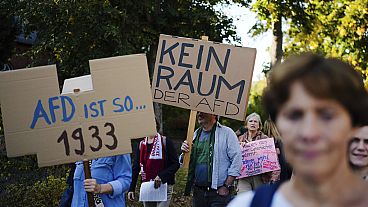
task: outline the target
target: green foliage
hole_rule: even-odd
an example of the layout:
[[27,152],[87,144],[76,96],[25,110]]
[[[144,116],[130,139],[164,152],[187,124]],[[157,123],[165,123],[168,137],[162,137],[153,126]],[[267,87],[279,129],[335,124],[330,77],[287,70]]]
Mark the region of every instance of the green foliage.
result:
[[211,40],[220,42],[224,39],[231,38],[238,39],[235,34],[235,27],[232,23],[232,19],[215,10],[215,5],[223,0],[203,1],[176,0],[172,1],[154,0],[131,1],[127,0],[104,0],[74,1],[6,0],[2,3],[12,9],[14,14],[21,17],[29,31],[38,30],[38,42],[33,48],[31,54],[33,58],[32,66],[40,64],[46,57],[49,63],[57,63],[60,80],[89,73],[88,60],[97,58],[138,53],[147,53],[149,66],[152,71],[155,58],[159,34],[166,34],[198,38],[202,35],[207,35]]
[[219,122],[223,125],[230,127],[234,132],[238,130],[240,126],[244,125],[243,124],[243,122],[238,120],[230,119],[225,117],[221,117]]
[[58,166],[43,168],[38,168],[36,158],[36,156],[26,156],[19,158],[8,158],[4,155],[0,155],[0,160],[1,163],[0,168],[0,200],[1,206],[57,206],[61,197],[61,195],[66,186],[65,178],[68,170],[65,166]]
[[61,195],[66,186],[65,178],[57,178],[53,176],[48,176],[45,180],[41,180],[35,181],[34,185],[27,185],[22,183],[12,184],[8,185],[5,191],[5,195],[0,199],[3,206],[31,206],[35,207],[54,206],[58,206]]
[[286,19],[296,25],[300,25],[307,29],[310,27],[309,20],[313,17],[305,12],[305,8],[306,4],[304,0],[257,0],[250,6],[251,10],[257,14],[258,21],[256,23],[249,32],[254,36],[256,36],[271,29],[273,24],[278,21],[282,18]]
[[262,97],[263,91],[267,84],[267,83],[266,79],[264,79],[253,83],[250,94],[248,103],[247,114],[248,115],[254,112],[258,113],[261,117],[263,123],[268,117],[268,114],[264,111],[262,103]]
[[190,110],[176,107],[167,105],[162,105],[163,109],[163,118],[164,134],[173,138],[184,140],[186,137],[189,120]]
[[307,31],[311,28],[311,24],[310,24],[312,16],[305,12],[306,5],[307,5],[305,0],[260,0],[252,1],[251,5],[249,0],[235,0],[238,2],[242,2],[246,7],[250,7],[252,11],[256,13],[258,20],[248,32],[254,37],[259,35],[267,31],[271,30],[273,35],[272,42],[270,45],[271,60],[270,69],[275,65],[282,61],[283,53],[283,20],[285,20],[295,25],[299,25]]
[[368,34],[367,30],[368,20],[368,0],[338,0],[334,1],[320,0],[312,0],[308,1],[300,0],[255,0],[252,5],[249,0],[236,0],[244,5],[251,8],[257,15],[258,19],[257,23],[253,26],[250,32],[254,37],[272,28],[273,23],[278,22],[281,16],[288,25],[286,31],[286,43],[284,48],[285,56],[292,54],[308,51],[319,53],[327,56],[340,58],[351,63],[355,68],[363,74],[367,88],[368,86],[368,57],[366,54],[368,50]]
[[308,15],[313,17],[312,21],[309,23],[314,26],[307,30],[303,27],[294,24],[290,24],[290,28],[288,32],[289,37],[287,40],[287,45],[285,49],[287,55],[307,51],[311,51],[323,54],[332,57],[337,57],[349,62],[358,70],[361,71],[366,79],[366,84],[368,87],[367,78],[368,56],[366,55],[368,50],[368,34],[367,30],[368,20],[368,0],[350,0],[322,1],[313,0],[309,2],[305,10]]
[[0,2],[0,21],[1,19],[0,28],[0,68],[2,68],[4,63],[7,63],[15,49],[15,40],[16,36],[19,32],[19,25],[12,15],[12,14],[4,4],[4,2]]

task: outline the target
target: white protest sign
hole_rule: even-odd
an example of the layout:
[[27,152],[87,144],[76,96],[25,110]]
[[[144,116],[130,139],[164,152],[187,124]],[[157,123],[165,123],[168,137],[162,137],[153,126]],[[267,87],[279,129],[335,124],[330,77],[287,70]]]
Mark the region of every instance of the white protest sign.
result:
[[150,181],[148,182],[144,182],[141,184],[139,197],[139,201],[146,202],[150,202],[167,201],[167,183],[163,184],[161,184],[159,188],[154,188],[154,181]]

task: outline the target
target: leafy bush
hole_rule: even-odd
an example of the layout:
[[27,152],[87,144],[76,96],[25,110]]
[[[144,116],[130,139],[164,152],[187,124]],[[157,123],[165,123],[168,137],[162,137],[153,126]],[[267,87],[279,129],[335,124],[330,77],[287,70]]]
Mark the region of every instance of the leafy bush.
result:
[[64,165],[58,166],[39,168],[37,165],[36,156],[27,156],[15,158],[8,158],[4,155],[0,155],[1,166],[0,164],[0,206],[31,206],[35,207],[42,206],[58,206],[59,201],[66,186],[66,180],[68,168]]
[[5,190],[5,195],[1,196],[0,203],[4,206],[30,206],[37,207],[54,206],[58,206],[61,195],[64,190],[66,186],[65,178],[61,177],[55,177],[51,175],[44,180],[37,181],[33,184],[29,185],[21,183],[11,184],[7,186]]

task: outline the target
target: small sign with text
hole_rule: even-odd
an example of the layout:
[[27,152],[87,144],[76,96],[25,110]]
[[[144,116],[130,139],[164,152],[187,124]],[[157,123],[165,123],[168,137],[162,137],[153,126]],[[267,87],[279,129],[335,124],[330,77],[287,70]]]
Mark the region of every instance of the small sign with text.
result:
[[238,178],[248,177],[272,171],[279,170],[280,168],[275,147],[273,138],[269,138],[267,139],[263,139],[247,143],[241,143],[242,161],[241,174]]

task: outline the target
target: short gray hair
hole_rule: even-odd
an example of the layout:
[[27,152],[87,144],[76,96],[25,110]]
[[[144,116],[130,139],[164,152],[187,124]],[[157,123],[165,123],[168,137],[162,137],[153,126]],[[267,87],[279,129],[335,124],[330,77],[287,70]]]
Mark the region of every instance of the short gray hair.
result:
[[250,118],[255,117],[258,119],[259,125],[259,129],[257,130],[261,131],[263,127],[262,122],[260,115],[254,112],[255,113],[252,113],[246,117],[245,124],[245,126],[248,122]]

